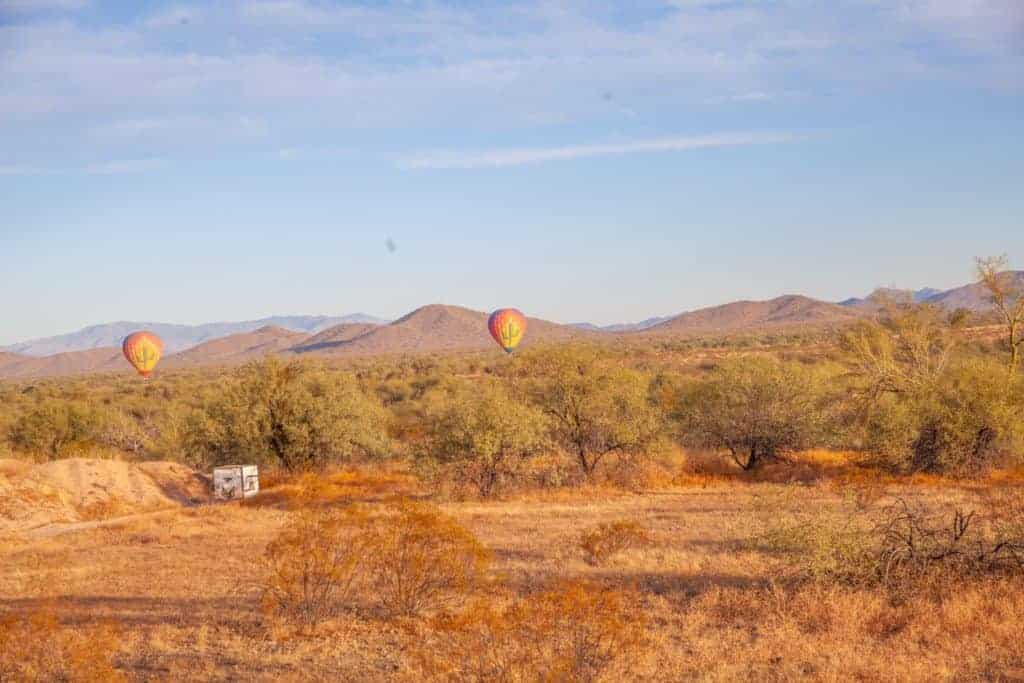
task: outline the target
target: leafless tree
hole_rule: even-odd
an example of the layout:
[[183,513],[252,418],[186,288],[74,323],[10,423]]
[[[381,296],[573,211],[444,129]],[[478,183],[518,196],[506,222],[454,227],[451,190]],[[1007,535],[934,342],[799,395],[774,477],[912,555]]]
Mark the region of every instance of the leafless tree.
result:
[[1006,340],[1009,353],[1009,370],[1011,375],[1016,371],[1024,343],[1024,288],[1014,274],[1006,271],[1008,264],[1007,256],[976,258],[977,281],[985,288],[1006,332]]
[[846,353],[851,372],[867,382],[866,397],[872,401],[885,393],[913,393],[930,390],[947,369],[951,357],[960,340],[959,330],[965,320],[961,313],[948,314],[934,305],[905,303],[886,300],[881,302],[877,321],[865,321],[846,330],[840,338],[840,345]]

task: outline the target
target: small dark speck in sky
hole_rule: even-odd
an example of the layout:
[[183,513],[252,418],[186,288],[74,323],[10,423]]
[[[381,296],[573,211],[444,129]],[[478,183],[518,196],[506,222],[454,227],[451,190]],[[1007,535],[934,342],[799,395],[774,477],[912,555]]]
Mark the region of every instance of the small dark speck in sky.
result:
[[386,246],[389,252],[394,254],[397,249],[397,246],[393,239],[392,240],[389,236],[386,240]]

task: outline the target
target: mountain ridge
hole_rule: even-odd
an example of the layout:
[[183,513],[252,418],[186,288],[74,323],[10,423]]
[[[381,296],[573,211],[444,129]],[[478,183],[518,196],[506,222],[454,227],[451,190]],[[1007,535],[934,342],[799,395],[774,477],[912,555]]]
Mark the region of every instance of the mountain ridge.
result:
[[585,322],[577,323],[572,323],[568,326],[584,330],[599,332],[609,332],[613,333],[624,332],[630,332],[644,330],[666,321],[670,320],[673,316],[662,316],[660,317],[652,317],[638,322],[630,323],[618,323],[600,326],[595,324]]
[[1,347],[0,352],[7,352],[34,357],[43,357],[65,352],[81,351],[98,348],[119,346],[124,337],[134,331],[146,329],[156,333],[164,341],[166,353],[174,353],[183,351],[203,343],[235,334],[251,332],[266,326],[276,326],[298,332],[313,334],[336,325],[346,323],[382,323],[387,321],[362,313],[355,313],[342,316],[307,316],[285,315],[238,322],[218,322],[189,325],[153,322],[119,321],[88,326],[67,334],[35,339]]
[[[270,325],[205,342],[182,352],[167,354],[161,364],[164,369],[217,365],[233,365],[267,356],[357,357],[405,353],[426,353],[496,349],[487,329],[488,313],[458,306],[431,304],[416,309],[390,323],[382,325],[343,323],[311,335]],[[589,331],[536,318],[529,318],[523,349],[535,344],[590,340],[640,339],[648,337],[772,329],[789,325],[813,325],[857,319],[864,314],[832,304],[796,295],[790,295],[762,302],[744,301],[684,313],[646,329],[615,333]],[[29,378],[102,372],[131,373],[131,368],[124,362],[118,347],[101,348],[36,357],[8,353],[0,357],[0,378]]]
[[291,330],[280,326],[268,325],[253,331],[240,333],[211,340],[170,356],[165,360],[165,366],[169,368],[198,366],[203,365],[226,365],[242,363],[269,355],[285,352],[309,338],[308,334]]
[[[365,355],[401,352],[428,352],[487,349],[495,345],[487,331],[488,313],[458,306],[438,304],[430,304],[418,308],[386,325],[381,325],[331,348],[332,354]],[[527,317],[527,333],[522,346],[527,347],[534,343],[564,341],[587,338],[594,334],[568,326],[536,318]]]
[[[358,314],[335,319],[324,316],[277,317],[237,324],[252,328],[203,341],[181,351],[166,353],[162,368],[236,364],[272,354],[298,356],[331,357],[480,350],[494,348],[486,327],[488,313],[458,306],[431,304],[417,308],[391,323],[352,322],[371,317]],[[744,300],[688,311],[666,318],[653,318],[637,323],[601,327],[585,324],[566,325],[530,317],[524,345],[581,340],[620,340],[742,333],[788,329],[825,329],[840,326],[874,314],[879,306],[869,298],[832,303],[793,293],[766,300]],[[117,343],[41,356],[14,352],[11,346],[0,350],[0,378],[26,378],[113,371],[131,372],[120,353],[120,338]],[[984,287],[975,283],[943,291],[925,289],[903,292],[904,296],[952,309],[961,307],[981,312],[991,308]],[[1024,271],[1009,271],[1003,276],[1024,287]],[[307,326],[309,330],[296,330],[270,321]],[[898,296],[902,290],[882,289],[881,293]],[[84,330],[112,332],[100,325]]]
[[854,321],[862,316],[859,312],[831,303],[800,295],[783,295],[769,300],[758,301],[744,300],[685,312],[640,332],[643,335],[658,336],[678,334],[684,335],[746,331],[792,327],[818,327]]
[[[949,310],[964,309],[976,313],[985,313],[993,308],[987,291],[980,283],[974,282],[945,290],[927,287],[916,290],[908,290],[882,287],[875,290],[866,297],[852,297],[839,302],[840,306],[867,309],[877,309],[878,305],[876,300],[879,296],[900,301],[911,300],[916,303],[934,304]],[[1000,278],[1008,278],[1014,286],[1024,288],[1024,271],[1012,270],[1000,273]]]

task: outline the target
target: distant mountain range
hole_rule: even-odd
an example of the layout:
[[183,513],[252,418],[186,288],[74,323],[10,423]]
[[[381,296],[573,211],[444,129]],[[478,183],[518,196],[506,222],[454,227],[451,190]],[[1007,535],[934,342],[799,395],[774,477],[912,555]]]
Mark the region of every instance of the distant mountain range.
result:
[[[130,332],[145,327],[164,337],[168,351],[160,367],[166,369],[207,365],[232,365],[272,354],[296,357],[346,357],[409,353],[496,349],[486,330],[487,313],[460,307],[437,304],[424,306],[390,323],[362,314],[339,317],[289,316],[254,321],[191,326],[125,322],[91,327],[74,334],[29,342],[0,350],[0,378],[28,378],[100,372],[131,372],[120,353],[121,339]],[[742,301],[690,311],[669,318],[654,318],[637,323],[599,327],[587,324],[563,325],[530,317],[524,346],[579,340],[611,340],[680,338],[782,330],[835,329],[872,314],[878,309],[877,296],[849,299],[837,304],[798,295],[787,295],[764,301]],[[964,308],[981,313],[990,308],[986,291],[976,283],[948,290],[877,290],[891,298],[933,303],[951,309]],[[1003,275],[1024,288],[1024,271],[1011,271]]]
[[787,295],[764,301],[741,301],[684,313],[644,330],[643,334],[653,336],[688,336],[734,332],[747,332],[798,327],[808,329],[827,327],[844,324],[863,317],[862,312],[800,295]]
[[[805,317],[809,320],[832,316],[819,307],[812,306],[806,302],[826,303],[805,297],[789,295],[766,302],[741,301],[673,316],[651,318],[635,323],[626,323],[601,326],[585,322],[571,324],[575,328],[595,332],[623,333],[655,329],[670,321],[678,321],[682,318],[688,321],[685,326],[691,329],[699,328],[709,331],[721,330],[723,325],[732,330],[746,318],[761,321],[753,324],[770,324],[774,321],[786,320],[793,322],[800,317]],[[952,310],[962,308],[979,313],[991,310],[991,305],[988,294],[981,285],[974,283],[947,290],[926,287],[915,291],[884,287],[874,290],[869,296],[848,298],[835,304],[844,308],[876,310],[880,299],[936,304]],[[1007,271],[1001,275],[1010,279],[1016,286],[1024,288],[1024,271]],[[771,314],[764,310],[756,312],[757,306],[773,303],[783,306],[781,315]],[[683,323],[678,322],[673,326],[677,328]],[[696,322],[706,319],[706,324]],[[768,316],[761,320],[761,313]]]
[[[904,290],[888,288],[878,288],[869,296],[862,298],[851,298],[840,302],[840,306],[870,309],[878,308],[876,301],[880,298],[934,304],[950,310],[964,309],[977,313],[984,313],[992,308],[988,293],[981,284],[974,283],[947,290],[928,288],[917,290]],[[1000,277],[1005,278],[1008,284],[1020,288],[1024,288],[1024,271],[1005,271]]]
[[278,316],[244,322],[223,322],[194,325],[184,325],[153,322],[131,322],[125,321],[91,326],[69,334],[33,340],[4,347],[0,347],[0,351],[38,357],[50,356],[55,354],[118,346],[126,336],[135,331],[145,329],[156,333],[164,341],[166,353],[174,353],[185,350],[205,342],[270,326],[308,334],[312,334],[340,324],[351,323],[383,323],[387,321],[369,315],[358,313],[339,317],[321,316]]
[[885,298],[904,301],[910,300],[916,303],[923,303],[928,301],[932,297],[942,293],[942,291],[934,288],[924,288],[917,290],[905,290],[890,288],[878,288],[866,297],[854,297],[838,302],[842,306],[862,306],[867,305],[874,299]]
[[570,326],[580,329],[598,332],[628,332],[644,330],[671,319],[672,316],[650,318],[636,323],[623,323],[600,326],[590,323],[573,323]]
[[[179,352],[168,354],[160,364],[161,369],[216,365],[233,365],[269,355],[300,357],[347,357],[407,353],[497,350],[487,331],[487,313],[449,305],[430,305],[419,308],[390,324],[341,323],[312,334],[272,325],[209,340]],[[538,343],[556,343],[579,340],[621,339],[670,336],[685,337],[711,332],[720,333],[745,332],[798,326],[802,328],[821,327],[844,323],[862,316],[862,312],[799,296],[785,296],[765,302],[738,302],[682,314],[642,329],[621,332],[597,331],[530,318],[523,348]],[[116,344],[102,347],[38,357],[0,351],[0,378],[31,378],[103,372],[131,373]]]
[[[391,323],[383,324],[345,322],[312,334],[271,325],[210,340],[176,353],[166,355],[159,367],[164,370],[205,365],[233,365],[272,354],[297,357],[365,356],[381,354],[471,350],[496,348],[485,328],[489,314],[455,306],[427,305]],[[38,357],[0,351],[0,378],[22,379],[104,372],[131,373],[118,345],[104,347]],[[524,348],[539,342],[556,342],[587,338],[594,333],[529,317],[527,338],[523,343]]]

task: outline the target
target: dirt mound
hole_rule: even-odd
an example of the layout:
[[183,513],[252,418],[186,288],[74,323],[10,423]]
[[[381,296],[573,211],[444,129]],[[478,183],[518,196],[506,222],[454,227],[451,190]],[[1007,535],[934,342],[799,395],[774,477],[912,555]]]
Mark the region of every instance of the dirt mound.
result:
[[207,500],[209,487],[202,477],[184,465],[168,462],[129,463],[120,461],[74,458],[35,465],[13,460],[0,460],[0,532],[26,530],[50,524],[89,521],[192,504]]

